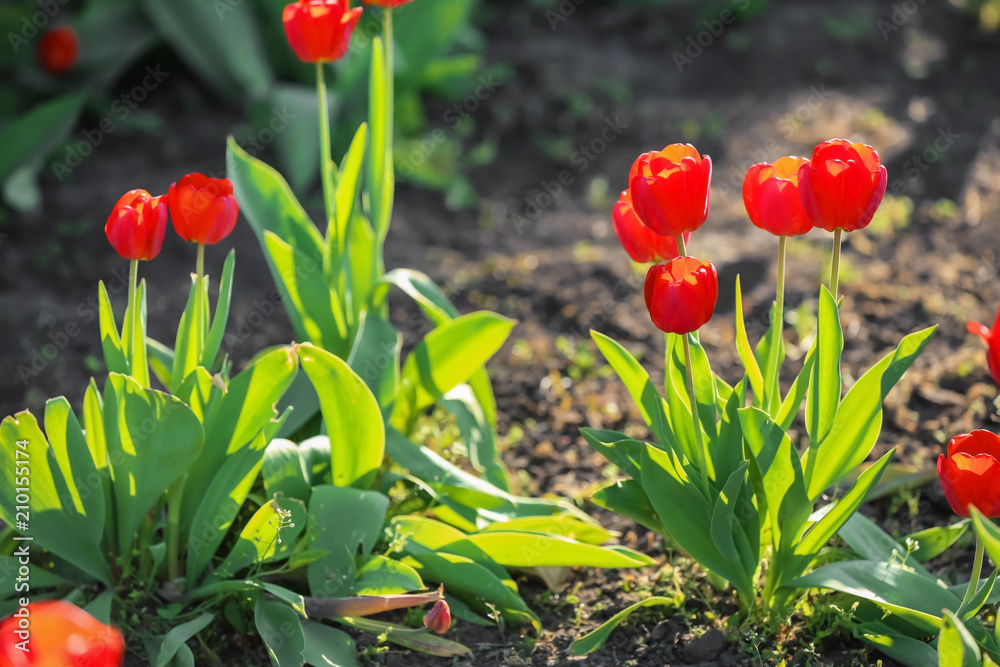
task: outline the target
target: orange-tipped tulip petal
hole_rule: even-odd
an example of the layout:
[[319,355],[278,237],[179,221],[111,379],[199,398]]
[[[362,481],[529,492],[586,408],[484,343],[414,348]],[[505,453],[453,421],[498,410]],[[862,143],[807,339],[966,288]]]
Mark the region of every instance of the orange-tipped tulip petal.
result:
[[61,600],[31,602],[0,622],[0,667],[120,667],[126,647],[122,636],[115,628],[105,625],[75,605]]
[[[620,196],[613,209],[612,221],[615,232],[624,248],[633,261],[640,263],[654,262],[672,259],[678,256],[677,237],[659,235],[643,223],[635,213],[630,191],[626,190]],[[684,235],[689,238],[689,234]]]
[[743,197],[746,209],[752,223],[756,226],[778,236],[791,236],[805,233],[814,228],[802,205],[799,190],[799,169],[809,161],[805,158],[797,157],[783,157],[771,164],[762,163],[753,165],[747,172],[743,185]]
[[876,152],[871,146],[840,139],[820,143],[815,149],[811,161],[801,167],[799,177],[799,190],[803,206],[812,224],[828,231],[839,229],[850,232],[866,227],[872,219],[884,196],[887,185],[887,173]]
[[160,253],[165,233],[168,216],[168,208],[166,196],[153,197],[145,190],[138,189],[128,192],[119,199],[107,221],[105,231],[108,240],[121,257],[130,260],[151,260]]
[[349,46],[351,35],[359,20],[363,11],[360,7],[351,10],[349,0],[301,0],[286,6],[283,11],[283,22],[287,39],[292,49],[302,61],[312,63],[335,61],[343,57]]
[[694,147],[688,144],[673,144],[657,152],[644,153],[637,158],[630,171],[629,185],[636,213],[643,223],[661,236],[676,236],[697,230],[706,220],[709,208],[709,195],[712,166],[710,156],[701,156]]
[[970,517],[969,507],[974,507],[989,518],[1000,518],[1000,436],[986,430],[976,430],[969,434],[956,437],[949,442],[946,454],[940,455],[937,466],[942,489],[953,511],[961,517]]
[[170,186],[168,195],[169,207],[175,230],[182,239],[204,245],[216,244],[230,234],[236,224],[239,208],[233,193],[233,185],[228,178],[211,178],[199,173],[192,173],[185,176]]
[[710,320],[714,312],[718,296],[718,279],[715,267],[709,262],[704,262],[692,257],[678,257],[666,263],[652,266],[648,271],[644,287],[645,300],[653,323],[664,332],[682,334],[695,332]]

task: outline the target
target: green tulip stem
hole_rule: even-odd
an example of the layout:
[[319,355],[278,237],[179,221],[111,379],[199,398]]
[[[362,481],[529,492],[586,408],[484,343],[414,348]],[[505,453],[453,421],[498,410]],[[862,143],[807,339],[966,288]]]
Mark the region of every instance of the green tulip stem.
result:
[[778,389],[779,363],[780,357],[779,353],[782,341],[784,324],[784,306],[787,236],[781,234],[779,241],[778,269],[776,295],[776,306],[775,311],[777,319],[771,323],[772,327],[777,329],[770,352],[770,367],[773,371],[773,379],[767,389],[770,397],[781,398],[777,393]]
[[787,245],[787,236],[783,235],[779,237],[779,245],[778,268],[776,297],[777,309],[781,318],[782,323],[783,318],[785,283],[786,253]]
[[123,344],[130,370],[133,368],[134,347],[133,342],[136,330],[136,323],[141,319],[136,317],[137,307],[137,286],[138,260],[130,260],[129,285],[127,311],[129,320],[128,333]]
[[678,256],[682,257],[687,256],[686,244],[683,237],[683,234],[678,234],[676,237],[676,241],[678,249]]
[[321,178],[324,192],[325,210],[328,226],[327,235],[334,235],[338,252],[342,252],[341,241],[335,213],[336,209],[336,197],[333,174],[331,170],[333,165],[330,138],[330,125],[327,92],[324,73],[325,64],[319,61],[316,65],[321,159]]
[[981,579],[983,560],[984,562],[984,543],[982,539],[977,536],[976,549],[973,566],[968,587],[962,602],[962,608],[971,601],[975,594]]
[[130,271],[129,301],[127,313],[131,317],[129,338],[124,344],[131,376],[144,388],[149,388],[148,366],[145,359],[146,353],[145,337],[142,328],[142,308],[143,304],[138,287],[138,260],[131,260]]
[[706,460],[707,454],[703,440],[703,436],[698,413],[698,403],[696,393],[690,344],[687,334],[682,335],[687,371],[688,387],[691,403],[691,410],[696,441],[696,454],[698,459],[697,464],[700,471],[702,489],[707,499],[712,500],[709,490],[708,474]]
[[384,261],[382,247],[391,220],[394,201],[395,173],[394,168],[395,104],[394,30],[393,25],[393,8],[384,6],[382,13],[383,19],[382,27],[383,31],[382,37],[384,52],[384,79],[385,123],[383,174],[378,175],[381,185],[377,193],[382,200],[377,206],[380,213],[379,225],[385,224],[384,230],[380,236],[376,260],[380,273],[384,273]]
[[837,228],[834,232],[833,253],[831,273],[830,290],[835,299],[839,298],[838,290],[839,288],[839,280],[841,257],[842,235],[844,230]]
[[394,115],[394,49],[393,26],[393,9],[386,6],[383,10],[383,44],[385,51],[386,92],[385,90],[387,136],[385,137],[386,165],[393,165]]
[[205,246],[199,242],[197,251],[195,287],[195,339],[197,358],[201,359],[205,347],[207,335],[205,317],[207,306],[205,302],[205,281],[204,262]]
[[167,563],[169,580],[173,581],[179,577],[180,532],[180,520],[182,500],[187,477],[186,473],[172,484],[167,493],[167,534],[168,556]]
[[[169,579],[174,581],[179,575],[179,564],[180,542],[179,529],[181,505],[187,474],[183,474],[167,491],[167,544],[168,550],[167,563]],[[194,307],[196,358],[200,360],[204,354],[207,332],[206,315],[207,311],[204,266],[205,246],[199,242],[197,250]]]

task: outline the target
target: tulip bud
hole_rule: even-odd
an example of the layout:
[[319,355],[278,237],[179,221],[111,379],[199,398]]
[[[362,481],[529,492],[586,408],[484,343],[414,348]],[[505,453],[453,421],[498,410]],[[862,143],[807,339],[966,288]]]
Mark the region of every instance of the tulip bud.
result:
[[443,634],[449,630],[451,625],[451,615],[449,605],[443,600],[438,600],[434,605],[431,611],[424,616],[423,622],[426,627],[436,633]]
[[969,434],[958,436],[949,442],[946,455],[940,454],[937,464],[940,482],[945,495],[954,512],[960,516],[968,518],[970,514],[970,507],[974,507],[988,518],[1000,518],[1000,436],[985,430],[976,430]]
[[872,219],[884,196],[887,185],[887,170],[881,165],[878,153],[870,146],[841,139],[834,139],[820,144],[815,148],[811,161],[801,167],[799,175],[799,192],[804,209],[813,225],[831,231],[838,229],[850,232],[866,227]]
[[205,245],[212,245],[220,241],[231,233],[237,221],[239,208],[233,193],[233,185],[228,178],[211,178],[199,173],[193,173],[185,176],[170,186],[168,194],[170,212],[176,232],[183,239]]
[[42,67],[50,74],[57,76],[62,74],[71,69],[76,62],[79,50],[79,44],[75,30],[71,27],[67,26],[49,30],[39,41],[37,51],[37,57]]
[[[105,625],[75,605],[61,600],[32,602],[0,622],[0,665],[19,667],[50,665],[55,666],[86,665],[90,667],[120,667],[125,653],[124,639],[117,629]],[[26,618],[30,624],[30,638],[26,642],[22,623]]]
[[283,22],[287,39],[292,49],[302,61],[312,63],[332,62],[343,57],[347,51],[352,33],[363,12],[361,8],[350,9],[350,0],[300,0],[284,7]]
[[679,257],[666,263],[652,266],[647,273],[644,289],[645,300],[653,323],[661,330],[668,333],[685,334],[696,331],[710,320],[714,312],[718,296],[718,281],[716,269],[710,262],[704,262],[692,257]]
[[[677,239],[672,236],[661,236],[645,225],[635,213],[630,190],[621,193],[619,200],[614,206],[612,217],[614,229],[622,245],[633,261],[641,263],[672,259],[678,255]],[[685,234],[686,239],[691,234]]]
[[762,163],[753,165],[747,172],[743,185],[743,198],[748,215],[752,223],[756,226],[778,236],[790,236],[803,234],[814,228],[803,207],[799,191],[799,175],[801,167],[808,163],[808,159],[797,157],[783,157],[771,164]]
[[130,260],[151,260],[158,255],[162,247],[168,216],[168,208],[165,196],[152,197],[148,191],[139,189],[128,192],[119,199],[107,221],[105,231],[108,240],[122,258]]
[[988,346],[987,358],[989,371],[995,382],[1000,386],[1000,309],[998,309],[997,317],[994,322],[992,330],[981,323],[973,322],[967,323],[967,329],[969,333],[980,336]]
[[700,155],[694,147],[688,144],[673,144],[660,151],[641,154],[635,161],[630,172],[629,185],[636,213],[641,221],[655,232],[663,236],[676,236],[697,230],[706,220],[709,208],[709,196],[712,165],[710,157]]

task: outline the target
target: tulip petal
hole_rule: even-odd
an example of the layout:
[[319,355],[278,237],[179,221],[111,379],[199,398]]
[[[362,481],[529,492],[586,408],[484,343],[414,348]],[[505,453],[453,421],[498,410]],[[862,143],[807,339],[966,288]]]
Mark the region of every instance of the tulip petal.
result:
[[683,334],[695,331],[711,319],[718,298],[718,280],[716,270],[710,262],[704,262],[692,257],[680,257],[661,265],[655,265],[648,271],[644,287],[645,300],[653,323],[664,332]]
[[1000,436],[986,430],[978,429],[968,434],[957,436],[950,441],[947,446],[947,451],[949,458],[960,453],[972,456],[984,454],[1000,458]]
[[1000,463],[994,457],[987,454],[970,455],[960,452],[946,458],[943,454],[938,458],[938,470],[942,488],[953,511],[960,516],[966,517],[970,516],[969,507],[975,507],[986,516],[990,518],[1000,518]]
[[630,192],[626,191],[621,194],[613,209],[612,221],[614,229],[622,245],[631,258],[638,263],[642,263],[672,259],[678,255],[676,238],[657,234],[651,229],[642,223],[634,209]]

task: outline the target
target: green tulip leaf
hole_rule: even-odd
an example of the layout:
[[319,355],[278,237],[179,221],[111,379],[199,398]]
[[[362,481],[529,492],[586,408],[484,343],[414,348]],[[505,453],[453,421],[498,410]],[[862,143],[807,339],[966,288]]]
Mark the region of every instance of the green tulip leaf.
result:
[[286,603],[278,600],[268,600],[262,595],[257,593],[254,612],[254,617],[256,629],[267,647],[269,657],[275,667],[301,667],[305,661],[306,640],[300,615]]
[[346,362],[327,351],[306,342],[298,347],[298,356],[320,399],[321,409],[330,443],[332,483],[338,486],[352,486],[363,489],[370,487],[383,461],[385,450],[385,435],[384,424],[379,406],[372,392]]
[[342,597],[349,594],[354,586],[357,575],[356,559],[358,555],[369,555],[381,533],[389,498],[376,492],[359,490],[354,488],[323,485],[314,488],[309,502],[310,540],[307,548],[327,550],[330,554],[308,566],[308,578],[310,591],[313,597]]
[[806,427],[809,434],[810,454],[817,448],[832,428],[841,400],[842,377],[841,372],[841,357],[844,345],[843,332],[841,327],[839,307],[835,298],[826,287],[822,285],[819,300],[818,323],[816,337],[816,360],[810,379],[809,387],[806,397]]
[[939,667],[981,667],[981,652],[977,643],[963,623],[952,611],[945,610],[943,622],[938,642]]
[[[80,470],[71,470],[72,476],[67,481],[56,457],[33,415],[29,412],[23,412],[0,422],[0,456],[3,466],[0,472],[0,519],[20,533],[30,535],[38,547],[44,548],[74,564],[85,573],[106,584],[110,584],[111,575],[100,546],[102,531],[92,532],[89,527],[96,522],[97,516],[86,517],[79,487],[75,495],[69,490]],[[75,436],[67,439],[64,460],[70,466],[87,454]]]
[[587,655],[601,648],[616,628],[634,613],[644,608],[653,606],[674,607],[677,603],[676,599],[661,597],[651,597],[634,604],[616,614],[610,619],[593,631],[574,640],[567,650],[569,656],[582,656]]
[[118,528],[118,554],[130,554],[132,541],[148,513],[166,490],[198,461],[205,439],[201,424],[188,406],[174,396],[143,388],[133,378],[111,373],[104,388],[104,418]]
[[591,335],[597,346],[624,384],[640,411],[641,416],[659,443],[680,452],[679,446],[672,434],[667,415],[666,403],[642,366],[624,347],[609,337],[592,329]]

